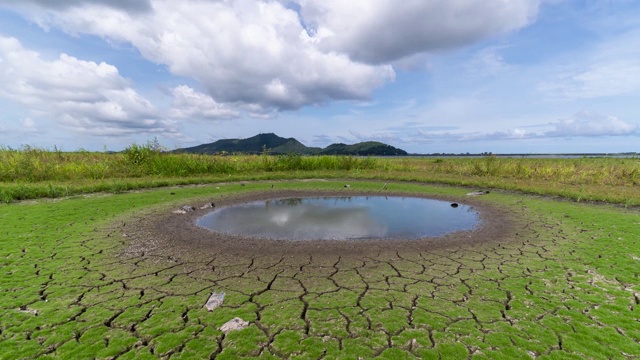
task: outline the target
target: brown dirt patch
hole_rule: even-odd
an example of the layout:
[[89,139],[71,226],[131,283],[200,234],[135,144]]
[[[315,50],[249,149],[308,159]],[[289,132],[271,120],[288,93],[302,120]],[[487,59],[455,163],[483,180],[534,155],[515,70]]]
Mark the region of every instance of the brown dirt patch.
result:
[[[406,196],[444,200],[473,206],[481,218],[481,225],[469,231],[461,231],[439,237],[410,240],[386,239],[368,239],[341,241],[326,240],[304,241],[295,241],[259,239],[213,232],[195,225],[195,221],[212,209],[198,209],[208,199],[202,199],[189,205],[196,206],[198,210],[185,214],[176,214],[167,209],[151,213],[139,220],[124,226],[122,229],[131,240],[125,253],[154,255],[185,257],[209,254],[226,254],[245,257],[265,255],[283,255],[316,256],[328,255],[359,256],[410,250],[421,251],[458,247],[490,242],[500,242],[515,238],[513,214],[508,210],[473,197],[444,197],[421,194],[366,192],[353,191],[348,193],[349,196],[371,195]],[[254,201],[278,198],[316,196],[345,196],[345,191],[267,191],[227,196],[220,199],[213,199],[217,208]]]

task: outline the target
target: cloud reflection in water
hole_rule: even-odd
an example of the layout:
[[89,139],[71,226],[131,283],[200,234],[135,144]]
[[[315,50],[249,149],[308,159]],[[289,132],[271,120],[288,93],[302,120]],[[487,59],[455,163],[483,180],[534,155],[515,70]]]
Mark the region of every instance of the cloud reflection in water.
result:
[[447,202],[426,199],[376,196],[372,197],[357,196],[355,197],[316,197],[280,199],[261,201],[218,209],[204,216],[197,221],[197,225],[219,232],[274,239],[299,240],[336,240],[382,238],[402,238],[407,239],[441,235],[456,230],[468,230],[477,223],[477,214],[470,207],[463,205],[455,209]]

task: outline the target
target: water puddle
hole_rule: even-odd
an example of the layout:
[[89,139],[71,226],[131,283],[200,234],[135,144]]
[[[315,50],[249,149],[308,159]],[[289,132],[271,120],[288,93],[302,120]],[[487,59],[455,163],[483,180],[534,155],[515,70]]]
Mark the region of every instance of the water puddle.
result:
[[477,213],[471,206],[430,199],[406,197],[359,196],[351,197],[311,197],[264,200],[217,209],[198,219],[196,225],[218,232],[253,237],[288,240],[345,240],[368,239],[412,239],[441,236],[453,232],[473,229],[480,221]]

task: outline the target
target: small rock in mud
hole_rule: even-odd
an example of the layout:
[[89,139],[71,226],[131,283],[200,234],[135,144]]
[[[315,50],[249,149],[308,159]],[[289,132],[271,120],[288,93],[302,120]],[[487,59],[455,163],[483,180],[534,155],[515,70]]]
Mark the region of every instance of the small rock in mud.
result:
[[188,205],[184,205],[186,206],[182,206],[177,210],[176,210],[171,213],[178,214],[185,214],[189,212],[195,211],[196,209],[195,207]]
[[214,206],[216,205],[212,202],[208,202],[210,203],[207,203],[200,207],[200,209],[208,209],[216,207]]
[[217,293],[213,292],[211,295],[204,306],[208,311],[212,311],[216,308],[222,305],[225,296],[225,292]]
[[240,330],[241,330],[249,326],[249,323],[240,318],[237,317],[227,322],[220,327],[219,330],[226,334],[231,331]]

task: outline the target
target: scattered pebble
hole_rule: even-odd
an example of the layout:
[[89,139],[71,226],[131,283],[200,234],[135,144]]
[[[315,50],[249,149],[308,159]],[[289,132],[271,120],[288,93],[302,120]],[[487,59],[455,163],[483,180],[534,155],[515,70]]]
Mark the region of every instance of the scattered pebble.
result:
[[225,296],[225,292],[217,293],[213,292],[209,298],[204,306],[208,311],[212,311],[216,308],[222,305]]
[[185,212],[189,212],[197,210],[196,209],[196,208],[190,205],[183,205],[185,206],[181,206],[180,209],[181,210]]
[[207,203],[200,207],[200,209],[208,209],[216,207],[214,206],[216,205],[212,202],[208,202],[210,203]]
[[241,330],[249,326],[249,323],[238,317],[235,318],[227,322],[220,327],[219,330],[226,334],[231,331],[240,330]]

